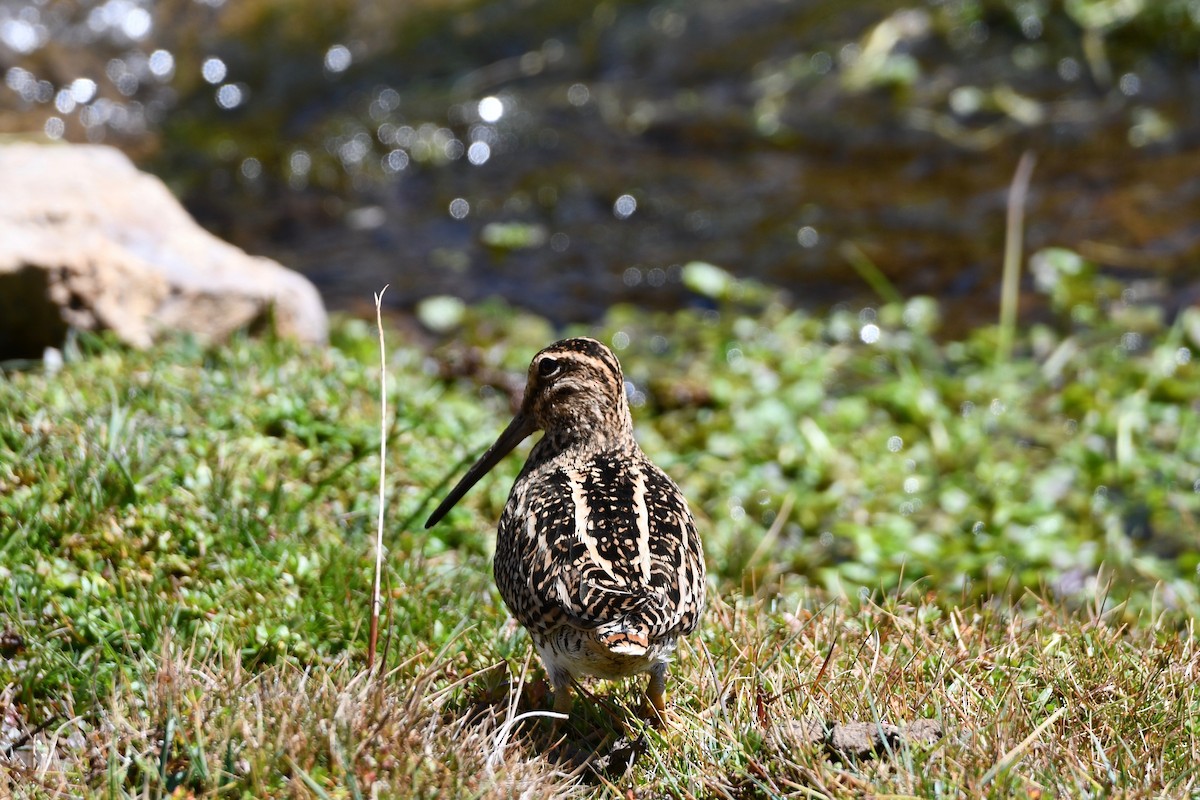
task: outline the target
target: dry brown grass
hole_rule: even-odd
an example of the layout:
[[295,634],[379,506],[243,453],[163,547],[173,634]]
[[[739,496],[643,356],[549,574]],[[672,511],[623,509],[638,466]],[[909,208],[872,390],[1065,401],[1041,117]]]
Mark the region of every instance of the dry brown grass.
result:
[[[54,724],[30,733],[10,712],[5,735],[14,749],[1,765],[16,796],[161,796],[167,789],[185,796],[322,797],[389,797],[640,796],[739,797],[883,795],[946,796],[1193,796],[1200,786],[1200,658],[1193,621],[1168,618],[1125,620],[1119,611],[1071,610],[1029,597],[1019,608],[995,604],[950,608],[922,601],[853,607],[845,602],[755,602],[724,598],[713,603],[702,636],[683,647],[677,660],[672,724],[662,732],[645,729],[628,710],[636,699],[634,686],[596,684],[596,699],[580,704],[571,723],[557,730],[528,712],[544,701],[542,682],[505,663],[481,664],[473,653],[487,652],[476,628],[465,631],[436,653],[419,646],[381,677],[347,661],[302,669],[288,663],[251,670],[238,656],[168,641],[157,659],[125,677],[104,708],[71,709],[68,702]],[[946,736],[931,747],[889,748],[872,759],[847,759],[787,739],[785,722],[800,719],[906,722],[925,717],[940,720]],[[640,735],[646,747],[631,770],[592,770],[587,762]]]

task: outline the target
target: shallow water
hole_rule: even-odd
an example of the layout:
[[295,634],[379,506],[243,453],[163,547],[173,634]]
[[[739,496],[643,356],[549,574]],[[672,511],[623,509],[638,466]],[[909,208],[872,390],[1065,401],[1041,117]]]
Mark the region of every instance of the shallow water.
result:
[[[901,295],[928,294],[946,300],[951,330],[995,320],[1008,184],[1022,151],[1038,156],[1026,213],[1027,252],[1053,245],[1077,250],[1144,296],[1173,308],[1196,299],[1200,244],[1200,61],[1200,2],[1125,4],[1128,18],[1102,17],[1120,4],[1075,3],[1076,16],[1030,3],[918,1],[897,12],[895,3],[781,2],[604,3],[578,11],[550,2],[309,3],[110,0],[76,4],[0,2],[0,129],[116,144],[167,180],[204,224],[250,251],[272,256],[314,278],[333,307],[365,311],[384,282],[393,308],[406,309],[429,295],[450,294],[472,301],[498,295],[561,322],[594,318],[618,301],[663,309],[704,302],[680,282],[681,265],[698,259],[788,290],[796,304],[812,307],[877,303],[860,264],[874,264]],[[1027,314],[1042,304],[1028,281]]]

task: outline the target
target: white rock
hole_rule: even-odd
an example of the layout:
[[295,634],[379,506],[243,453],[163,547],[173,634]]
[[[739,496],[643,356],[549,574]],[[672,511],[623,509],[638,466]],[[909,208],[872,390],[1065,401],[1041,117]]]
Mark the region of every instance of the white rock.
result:
[[316,344],[326,340],[328,321],[320,296],[309,280],[269,259],[251,256],[200,228],[158,178],[140,171],[120,152],[107,146],[14,144],[0,146],[0,358],[36,357],[47,347],[60,347],[67,329],[111,330],[130,345],[144,347],[165,331],[187,330],[207,339],[219,339],[243,327],[254,326],[273,316],[278,333]]

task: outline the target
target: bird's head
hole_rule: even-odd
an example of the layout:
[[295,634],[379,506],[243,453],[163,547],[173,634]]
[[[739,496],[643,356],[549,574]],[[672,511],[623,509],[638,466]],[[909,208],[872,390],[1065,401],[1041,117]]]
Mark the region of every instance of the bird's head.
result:
[[489,471],[520,442],[537,430],[547,432],[539,448],[554,452],[595,443],[599,445],[617,439],[632,441],[632,424],[620,364],[610,349],[594,339],[580,337],[557,341],[536,354],[530,364],[524,396],[520,410],[496,441],[465,474],[427,521],[426,528],[435,524]]

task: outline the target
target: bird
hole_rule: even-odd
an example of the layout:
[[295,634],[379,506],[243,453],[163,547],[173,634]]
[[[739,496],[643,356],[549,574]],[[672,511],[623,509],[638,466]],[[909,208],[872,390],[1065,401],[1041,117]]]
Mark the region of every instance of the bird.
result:
[[687,501],[675,482],[646,456],[635,439],[622,367],[611,349],[593,338],[577,337],[554,342],[532,357],[520,410],[496,440],[469,469],[431,515],[424,527],[431,528],[485,475],[529,435],[542,431],[513,485],[499,520],[493,568],[498,590],[514,618],[528,630],[554,692],[554,712],[570,715],[572,682],[588,675],[611,680],[649,673],[643,710],[653,724],[665,722],[667,669],[679,638],[697,630],[705,606],[706,568],[702,544]]

